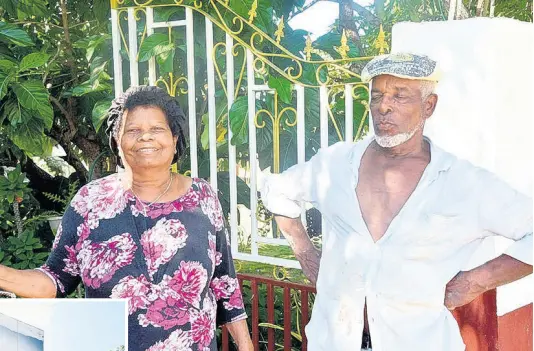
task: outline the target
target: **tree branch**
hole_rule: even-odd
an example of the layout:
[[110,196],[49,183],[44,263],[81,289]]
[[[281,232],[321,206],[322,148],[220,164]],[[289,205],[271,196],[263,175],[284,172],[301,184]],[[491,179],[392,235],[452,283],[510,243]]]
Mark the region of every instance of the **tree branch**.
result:
[[53,128],[50,131],[50,136],[58,141],[58,142],[65,152],[67,156],[61,157],[69,164],[79,173],[82,178],[81,180],[85,183],[88,175],[88,171],[83,163],[79,158],[76,153],[73,149],[73,145],[70,140],[66,140],[61,132]]
[[59,0],[61,10],[61,14],[63,29],[64,31],[65,49],[68,57],[67,62],[71,70],[73,78],[77,78],[77,71],[73,53],[72,43],[71,43],[69,27],[68,22],[68,12],[65,0]]
[[68,135],[66,140],[68,141],[72,140],[72,139],[77,132],[77,128],[72,116],[65,108],[54,96],[50,95],[49,97],[52,103],[54,103],[62,113],[65,117],[69,126],[70,133]]

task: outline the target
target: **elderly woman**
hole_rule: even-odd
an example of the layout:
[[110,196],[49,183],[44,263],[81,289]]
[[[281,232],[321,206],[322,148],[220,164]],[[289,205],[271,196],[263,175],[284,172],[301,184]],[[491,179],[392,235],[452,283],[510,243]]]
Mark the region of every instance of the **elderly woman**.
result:
[[158,87],[133,87],[112,103],[108,121],[111,149],[118,154],[126,171],[90,182],[80,190],[65,213],[47,262],[40,269],[21,271],[0,266],[0,288],[24,297],[66,297],[82,281],[88,298],[125,298],[129,300],[129,350],[216,350],[215,326],[225,324],[241,350],[252,350],[243,301],[233,264],[225,222],[220,204],[215,193],[206,181],[172,173],[169,167],[183,155],[186,146],[185,117],[175,100]]

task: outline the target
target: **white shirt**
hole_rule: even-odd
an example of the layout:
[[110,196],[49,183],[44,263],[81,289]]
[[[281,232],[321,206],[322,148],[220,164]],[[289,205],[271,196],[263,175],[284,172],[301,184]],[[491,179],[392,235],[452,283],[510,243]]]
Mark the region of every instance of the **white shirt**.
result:
[[362,155],[373,139],[369,137],[357,143],[341,142],[321,150],[309,162],[294,166],[281,174],[269,175],[262,186],[262,199],[265,206],[273,213],[295,218],[301,214],[300,201],[311,203],[322,213],[327,229],[323,236],[322,256],[317,284],[317,294],[310,321],[306,328],[310,351],[326,350],[330,351],[357,350],[361,344],[365,301],[367,300],[367,311],[373,351],[413,351],[417,350],[454,351],[465,349],[456,320],[444,305],[445,286],[467,263],[484,238],[491,235],[500,235],[515,240],[506,254],[532,265],[532,199],[514,190],[491,173],[440,149],[430,141],[431,160],[415,190],[390,225],[383,237],[374,242],[362,217],[355,190],[358,182],[358,172]]

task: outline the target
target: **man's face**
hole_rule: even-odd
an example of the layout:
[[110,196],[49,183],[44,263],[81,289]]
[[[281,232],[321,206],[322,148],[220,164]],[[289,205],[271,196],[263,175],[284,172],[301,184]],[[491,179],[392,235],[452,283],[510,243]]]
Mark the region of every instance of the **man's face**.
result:
[[400,78],[389,75],[381,75],[374,78],[372,84],[370,108],[373,119],[374,130],[377,137],[377,141],[381,146],[388,147],[393,147],[403,143],[410,139],[415,133],[422,129],[424,122],[433,112],[438,97],[434,95],[422,100],[421,91],[421,85],[420,81]]

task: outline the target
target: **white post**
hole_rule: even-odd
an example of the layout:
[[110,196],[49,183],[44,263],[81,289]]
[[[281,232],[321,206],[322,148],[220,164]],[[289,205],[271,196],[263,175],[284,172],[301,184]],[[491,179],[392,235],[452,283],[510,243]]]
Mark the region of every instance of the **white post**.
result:
[[135,8],[131,7],[128,10],[128,27],[129,57],[130,79],[130,86],[138,86],[139,84],[137,57],[138,48],[137,45],[137,24],[135,18]]
[[[153,86],[154,85],[156,84],[156,62],[154,57],[153,57],[148,60],[149,73],[148,71],[149,79],[149,85]],[[153,19],[154,21],[153,12],[153,8],[151,7],[147,7],[146,10],[146,16],[147,36],[151,36],[154,32],[153,27]]]
[[113,54],[114,76],[114,89],[115,97],[117,97],[123,92],[122,75],[122,61],[120,53],[121,43],[120,39],[118,10],[114,9],[111,9],[111,18],[112,36]]
[[[321,148],[328,147],[329,143],[328,132],[328,92],[326,86],[322,85],[320,88],[320,136]],[[322,215],[321,228],[323,242],[325,242],[327,238],[326,237],[326,224],[325,217]]]
[[193,26],[194,26],[192,9],[188,7],[186,10],[186,20],[187,24],[186,28],[187,58],[188,100],[189,122],[190,146],[191,170],[191,177],[198,177],[197,143],[196,136],[196,116],[195,75],[194,48],[194,37]]
[[[230,143],[233,135],[230,125],[230,119],[228,115],[228,122],[227,126],[228,130],[229,173],[230,205],[230,216],[231,250],[233,254],[238,253],[238,233],[237,229],[238,225],[237,216],[237,180],[236,147]],[[234,57],[232,53],[233,43],[233,38],[228,34],[226,34],[226,50],[227,88],[228,95],[227,97],[228,111],[229,111],[234,101],[234,91],[235,87],[234,80]]]
[[206,16],[205,20],[206,32],[206,51],[207,73],[207,81],[208,85],[207,94],[208,100],[209,142],[210,164],[210,183],[213,189],[217,192],[217,173],[218,169],[217,150],[217,133],[216,126],[217,122],[215,96],[215,74],[213,58],[213,23]]
[[449,20],[454,20],[455,18],[456,11],[457,7],[457,0],[450,0],[449,6],[448,19]]
[[[295,87],[297,98],[297,161],[299,165],[305,162],[305,88],[301,85],[295,85]],[[305,209],[303,205],[301,205],[301,220],[306,227],[306,214]]]
[[248,101],[248,115],[249,137],[250,176],[250,186],[251,202],[250,206],[251,216],[251,255],[258,255],[257,236],[257,228],[258,228],[256,215],[257,209],[257,161],[255,115],[255,86],[253,63],[254,57],[250,49],[247,49],[247,67]]

